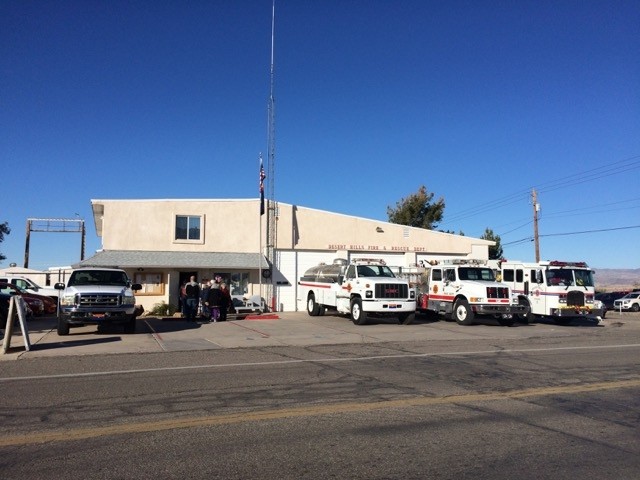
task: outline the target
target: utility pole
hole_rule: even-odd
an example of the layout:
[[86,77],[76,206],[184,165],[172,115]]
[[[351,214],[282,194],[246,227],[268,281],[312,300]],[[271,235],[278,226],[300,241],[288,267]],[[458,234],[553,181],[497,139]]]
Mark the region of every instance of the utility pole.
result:
[[538,230],[538,213],[540,209],[540,206],[537,200],[537,193],[535,189],[533,189],[532,192],[533,216],[534,233],[535,255],[535,261],[538,262],[540,261],[539,237]]

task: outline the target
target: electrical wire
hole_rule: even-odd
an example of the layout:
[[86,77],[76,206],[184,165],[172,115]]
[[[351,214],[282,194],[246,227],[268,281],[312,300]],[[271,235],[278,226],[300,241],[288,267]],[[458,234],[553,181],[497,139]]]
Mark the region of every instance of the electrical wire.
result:
[[[640,168],[640,155],[636,155],[604,166],[594,168],[572,176],[570,186],[574,186],[627,172],[635,169]],[[512,194],[463,210],[458,213],[448,217],[446,221],[440,222],[439,227],[442,227],[476,215],[481,212],[485,212],[526,200],[528,201],[531,193],[531,189],[524,189]],[[568,185],[567,178],[561,178],[542,183],[534,187],[539,193],[545,193],[554,191],[562,188],[566,189]]]

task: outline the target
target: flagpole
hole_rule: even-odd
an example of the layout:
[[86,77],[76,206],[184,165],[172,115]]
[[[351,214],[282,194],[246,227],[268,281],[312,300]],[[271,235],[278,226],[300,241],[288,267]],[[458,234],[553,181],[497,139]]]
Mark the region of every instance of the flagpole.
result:
[[263,183],[262,176],[263,168],[262,155],[260,152],[259,159],[260,178],[259,187],[260,194],[259,221],[259,229],[258,233],[259,239],[259,253],[258,260],[259,282],[259,293],[261,299],[262,297],[262,264],[261,260],[262,254],[262,216],[263,188]]

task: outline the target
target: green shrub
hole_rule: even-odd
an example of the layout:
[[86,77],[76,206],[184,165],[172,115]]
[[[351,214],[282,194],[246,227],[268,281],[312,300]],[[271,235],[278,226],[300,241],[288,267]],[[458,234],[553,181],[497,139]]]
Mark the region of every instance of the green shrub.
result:
[[154,304],[153,308],[150,310],[150,314],[156,316],[173,316],[179,309],[174,305],[163,302],[161,303]]

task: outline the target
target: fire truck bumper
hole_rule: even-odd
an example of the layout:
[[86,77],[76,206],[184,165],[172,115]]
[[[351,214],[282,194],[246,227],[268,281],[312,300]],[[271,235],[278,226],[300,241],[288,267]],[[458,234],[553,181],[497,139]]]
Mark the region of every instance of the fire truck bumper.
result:
[[582,307],[571,307],[567,308],[563,308],[551,309],[551,315],[558,317],[577,317],[597,319],[602,317],[605,312],[601,309],[593,309]]
[[370,313],[374,313],[396,315],[399,313],[413,313],[416,309],[416,301],[412,300],[402,301],[398,300],[380,301],[382,300],[372,301],[368,301],[364,300],[362,304],[363,311]]

